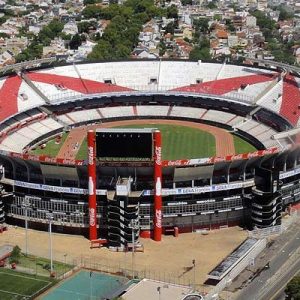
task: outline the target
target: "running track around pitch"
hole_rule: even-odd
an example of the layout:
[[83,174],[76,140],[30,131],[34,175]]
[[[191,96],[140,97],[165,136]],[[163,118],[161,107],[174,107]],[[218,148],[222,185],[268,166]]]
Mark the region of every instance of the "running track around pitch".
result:
[[[172,120],[152,119],[144,119],[142,120],[127,120],[111,122],[81,127],[75,128],[71,130],[67,138],[61,148],[57,156],[58,158],[62,158],[75,159],[78,151],[87,134],[87,130],[101,128],[109,128],[119,126],[133,125],[156,124],[165,124],[181,126],[185,126],[202,130],[207,132],[211,134],[215,137],[216,149],[216,156],[222,157],[225,156],[235,154],[235,150],[233,137],[230,133],[223,129],[216,127],[204,124],[187,121]],[[80,145],[76,148],[74,148],[75,144]]]

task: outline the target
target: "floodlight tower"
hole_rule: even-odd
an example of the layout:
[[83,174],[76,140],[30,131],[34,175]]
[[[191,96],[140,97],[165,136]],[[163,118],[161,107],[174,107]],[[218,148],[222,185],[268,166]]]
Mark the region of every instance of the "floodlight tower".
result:
[[97,240],[97,220],[96,197],[96,173],[95,150],[95,132],[91,130],[89,130],[87,135],[88,149],[88,180],[89,214],[89,237],[90,241]]
[[161,136],[161,132],[158,130],[153,131],[154,151],[154,185],[155,183],[154,190],[154,211],[153,228],[154,232],[153,237],[155,241],[161,241],[162,231],[162,159],[161,152],[162,154]]

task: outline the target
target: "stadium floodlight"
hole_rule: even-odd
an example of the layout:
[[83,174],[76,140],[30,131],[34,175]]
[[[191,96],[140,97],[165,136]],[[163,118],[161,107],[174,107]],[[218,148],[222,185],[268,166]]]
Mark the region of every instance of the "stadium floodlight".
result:
[[159,287],[161,286],[157,287],[158,297],[159,295],[159,300],[161,299],[161,287]]
[[28,207],[29,209],[31,205],[29,199],[26,197],[25,197],[21,205],[25,213],[25,254],[27,257],[28,253]]
[[93,299],[92,288],[92,279],[93,271],[90,271],[90,275],[89,273],[90,279],[90,299],[92,300]]
[[134,236],[135,230],[139,228],[139,224],[138,220],[134,219],[133,219],[130,221],[129,228],[133,229],[132,230],[132,278],[134,278],[134,260],[135,244],[135,240]]
[[50,274],[54,273],[53,272],[53,260],[52,243],[52,228],[53,214],[51,213],[47,213],[46,216],[49,222],[49,239],[50,261]]
[[67,253],[65,253],[64,256],[64,276],[63,276],[65,279],[66,271],[66,261]]
[[196,263],[195,259],[192,260],[193,268],[193,288],[195,292],[196,288],[196,283],[195,280],[196,282],[195,276],[196,278],[196,273],[195,266],[196,268]]

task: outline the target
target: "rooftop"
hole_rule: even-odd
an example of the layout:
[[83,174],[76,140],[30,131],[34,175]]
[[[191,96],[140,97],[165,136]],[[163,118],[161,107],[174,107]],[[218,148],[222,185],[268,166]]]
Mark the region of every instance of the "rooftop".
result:
[[192,288],[187,286],[171,284],[159,281],[156,281],[148,279],[144,279],[138,283],[130,288],[126,293],[122,295],[122,299],[127,300],[134,300],[138,299],[149,300],[157,299],[166,300],[172,299],[173,300],[181,300],[185,298],[189,294],[192,292]]

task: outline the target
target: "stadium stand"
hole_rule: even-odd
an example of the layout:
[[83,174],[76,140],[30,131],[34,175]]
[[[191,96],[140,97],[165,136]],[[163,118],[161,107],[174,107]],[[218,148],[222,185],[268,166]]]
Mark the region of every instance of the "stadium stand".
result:
[[[22,78],[16,75],[0,78],[0,164],[5,173],[0,183],[9,191],[13,191],[14,197],[7,197],[5,206],[7,221],[13,224],[23,224],[24,217],[23,200],[27,195],[32,206],[28,211],[32,228],[46,229],[46,212],[55,211],[53,229],[65,232],[86,233],[89,225],[87,193],[88,182],[86,161],[69,160],[34,156],[22,151],[31,143],[39,144],[46,138],[78,123],[100,122],[148,117],[193,120],[206,123],[212,122],[236,129],[236,133],[257,146],[258,151],[249,154],[170,161],[163,161],[163,219],[162,226],[164,231],[178,227],[180,232],[193,231],[202,228],[210,229],[222,226],[241,225],[264,227],[280,223],[280,211],[300,201],[299,186],[299,150],[289,147],[293,140],[281,138],[279,143],[271,136],[293,129],[299,122],[300,94],[296,75],[287,74],[281,81],[277,69],[270,69],[186,61],[136,61],[70,65],[44,69],[26,70],[26,75],[35,87],[50,100],[49,104],[24,78],[25,71],[21,69]],[[97,221],[103,231],[109,231],[107,210],[118,210],[108,199],[108,194],[115,192],[115,186],[119,176],[131,177],[138,196],[134,201],[135,214],[139,217],[140,229],[149,235],[152,228],[153,200],[152,196],[153,182],[152,166],[150,161],[120,164],[109,162],[104,166],[98,165],[99,178],[97,194]],[[263,190],[269,185],[259,184],[258,174],[266,171],[278,184],[278,191],[284,191],[284,201],[279,194]],[[196,176],[177,178],[177,173],[190,173],[189,165]],[[262,214],[257,213],[253,216],[257,202],[261,205]],[[127,219],[132,218],[129,205]],[[268,199],[265,206],[260,197]],[[127,232],[125,236],[131,238],[131,232]],[[209,92],[212,96],[200,95]],[[274,170],[274,162],[279,167]]]
[[102,93],[117,92],[131,90],[124,87],[117,86],[110,83],[105,83],[99,82],[92,80],[77,78],[72,77],[53,74],[38,73],[32,72],[33,73],[28,73],[28,77],[34,82],[40,82],[54,85],[61,89],[67,89],[78,92],[83,94]]
[[20,86],[18,94],[18,110],[19,112],[24,111],[26,111],[32,108],[41,106],[45,104],[45,101],[31,89],[29,85],[24,81],[23,80]]
[[133,110],[132,106],[121,106],[119,107],[109,107],[101,108],[99,109],[104,117],[107,118],[124,117],[129,116],[133,116]]
[[266,108],[274,111],[277,113],[279,113],[282,102],[283,84],[283,80],[279,80],[272,88],[271,90],[270,90],[262,97],[257,101],[257,104]]
[[101,117],[97,111],[96,109],[87,109],[87,110],[71,112],[65,115],[61,115],[57,117],[61,120],[62,120],[68,124],[75,124],[77,123],[90,121],[94,120],[101,119]]
[[208,110],[206,114],[201,118],[204,120],[206,120],[215,122],[223,124],[225,124],[231,120],[235,115],[230,113],[214,110]]
[[174,106],[171,113],[171,116],[180,117],[184,117],[198,119],[206,110],[201,108],[187,107],[178,106]]
[[283,88],[282,105],[281,104],[280,114],[290,121],[293,125],[296,125],[298,121],[300,113],[300,93],[298,84],[294,76],[288,74],[284,78]]
[[137,106],[137,115],[140,116],[167,116],[168,110],[169,110],[169,106],[154,106],[148,105],[150,106]]
[[3,78],[4,82],[0,90],[0,108],[1,106],[0,115],[0,120],[2,121],[7,118],[17,113],[18,111],[18,94],[19,88],[22,82],[21,78],[18,76],[9,76],[11,77]]
[[261,74],[259,75],[250,75],[238,77],[215,80],[197,84],[194,84],[189,86],[181,87],[174,90],[178,91],[182,91],[196,93],[210,93],[218,95],[223,95],[233,91],[238,91],[241,87],[255,84],[272,80],[274,79],[274,75],[268,74]]

